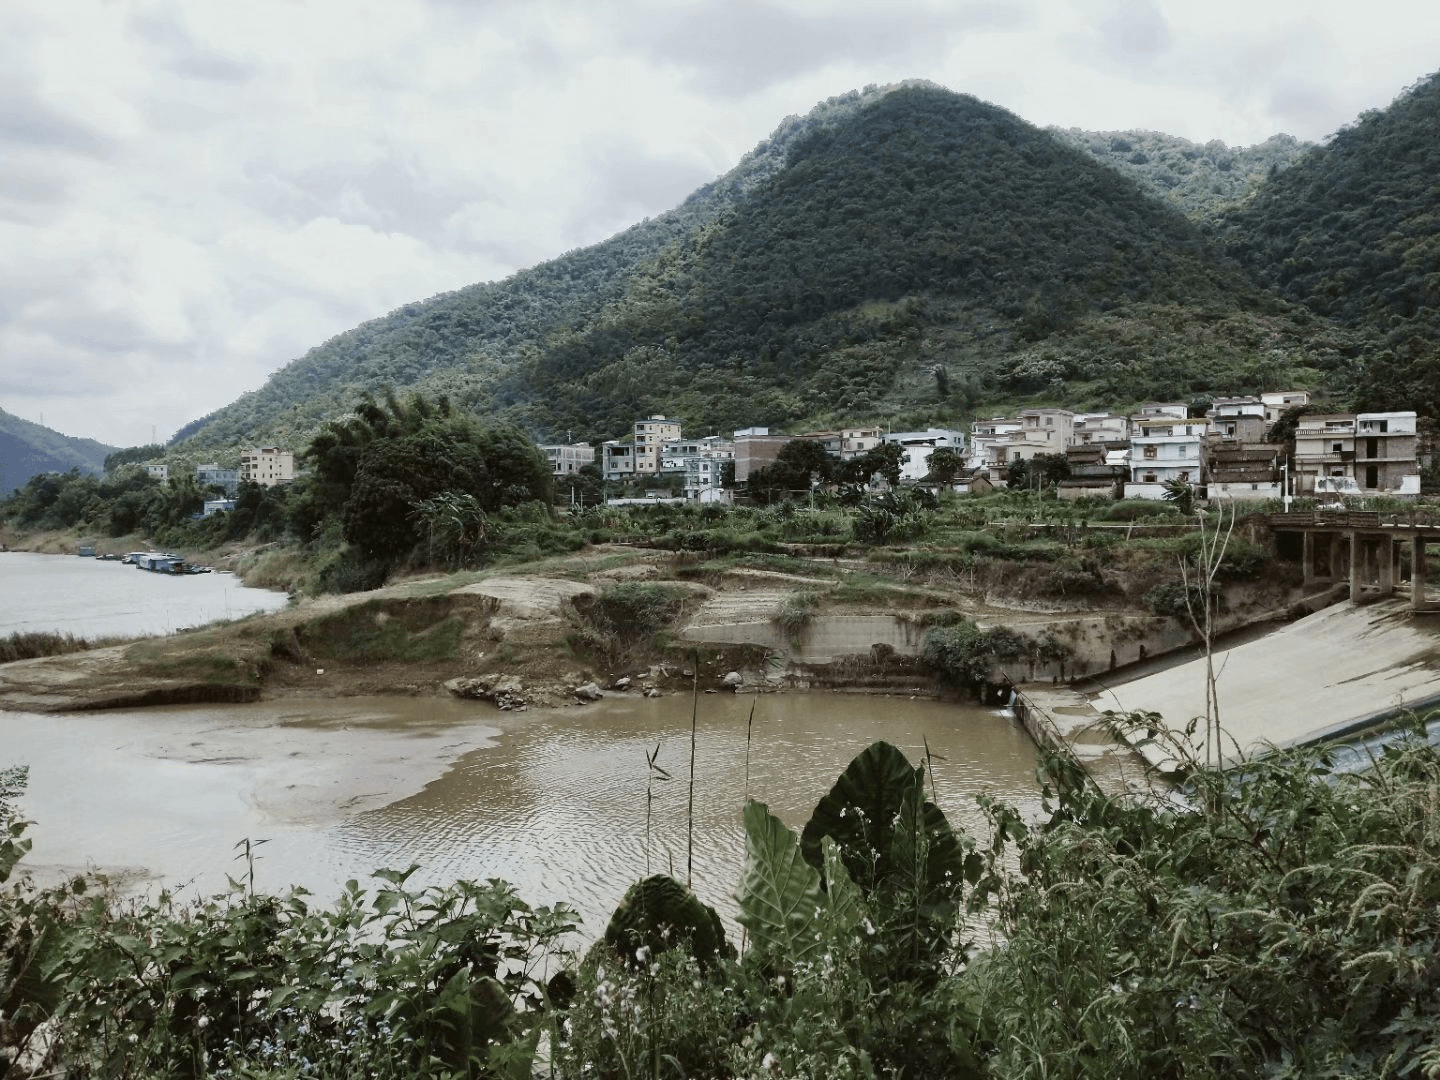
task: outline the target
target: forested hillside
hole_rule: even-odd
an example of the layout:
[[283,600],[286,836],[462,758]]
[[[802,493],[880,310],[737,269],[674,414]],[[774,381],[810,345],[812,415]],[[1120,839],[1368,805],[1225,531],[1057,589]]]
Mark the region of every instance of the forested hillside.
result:
[[1300,159],[1313,145],[1281,133],[1250,147],[1230,147],[1218,139],[1202,144],[1158,132],[1136,130],[1100,132],[1053,128],[1048,130],[1065,142],[1095,157],[1098,161],[1131,177],[1150,193],[1172,205],[1196,222],[1207,222],[1254,193],[1265,182]]
[[1263,187],[1248,204],[1224,216],[1220,223],[1226,251],[1265,284],[1316,313],[1350,327],[1374,328],[1381,341],[1368,354],[1354,386],[1357,404],[1367,408],[1414,407],[1431,416],[1440,416],[1440,73],[1408,88],[1387,110],[1366,113],[1325,145]]
[[[204,448],[264,439],[302,446],[321,424],[353,407],[362,391],[414,388],[482,415],[512,421],[539,440],[612,438],[625,434],[635,416],[664,411],[696,435],[754,424],[793,428],[849,422],[963,423],[974,410],[1038,400],[1121,408],[1149,397],[1196,397],[1303,386],[1340,401],[1362,395],[1378,364],[1376,319],[1421,319],[1439,242],[1422,208],[1425,177],[1434,207],[1434,105],[1426,129],[1420,89],[1311,154],[1284,135],[1243,151],[1156,135],[1043,131],[992,105],[927,84],[908,84],[832,98],[803,118],[791,117],[739,165],[671,211],[599,244],[494,282],[417,302],[332,339],[278,372],[266,386],[176,435]],[[1334,218],[1390,230],[1318,253],[1307,223]],[[1337,252],[1380,272],[1344,299],[1332,295],[1339,271],[1356,274]],[[1287,242],[1313,261],[1300,275]],[[1350,160],[1384,152],[1384,167]],[[1377,171],[1387,177],[1385,191],[1368,187]]]
[[31,476],[45,472],[65,472],[73,468],[86,472],[100,472],[107,455],[116,449],[93,440],[70,437],[0,410],[0,497],[23,486]]

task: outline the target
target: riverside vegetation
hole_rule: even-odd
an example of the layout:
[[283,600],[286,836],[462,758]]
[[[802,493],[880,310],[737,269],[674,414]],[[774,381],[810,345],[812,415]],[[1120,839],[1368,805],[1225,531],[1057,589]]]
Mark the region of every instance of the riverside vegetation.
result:
[[1432,1077],[1440,1071],[1440,837],[1435,828],[1440,756],[1418,726],[1359,771],[1337,772],[1324,750],[1276,753],[1226,773],[1194,768],[1181,796],[1105,795],[1068,760],[1045,761],[1043,811],[1033,819],[987,800],[988,836],[957,834],[930,797],[947,766],[928,757],[915,767],[894,747],[877,742],[852,761],[797,836],[756,801],[743,807],[747,864],[735,892],[745,933],[738,944],[683,882],[656,875],[634,885],[597,942],[577,956],[567,907],[532,908],[501,881],[414,889],[407,870],[384,870],[324,905],[302,892],[256,894],[243,868],[224,896],[120,901],[87,877],[40,889],[20,873],[28,843],[3,798],[13,798],[24,777],[0,776],[0,885],[0,1053],[13,1076],[283,1078],[638,1077],[1241,1078]]

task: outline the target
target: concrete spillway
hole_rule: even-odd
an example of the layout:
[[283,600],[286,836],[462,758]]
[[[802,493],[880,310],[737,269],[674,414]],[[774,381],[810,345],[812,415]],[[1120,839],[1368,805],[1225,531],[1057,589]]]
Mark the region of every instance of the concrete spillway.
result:
[[[1220,754],[1227,761],[1268,748],[1299,745],[1337,734],[1368,719],[1401,709],[1418,707],[1440,697],[1440,618],[1412,614],[1403,601],[1389,600],[1362,606],[1347,602],[1326,608],[1260,638],[1214,654],[1221,735]],[[1205,671],[1203,657],[1090,695],[1095,710],[1158,712],[1172,735],[1180,736],[1191,719],[1205,715]],[[1161,740],[1135,745],[1147,759],[1163,768],[1173,756]],[[1203,718],[1193,739],[1199,761],[1206,760]]]

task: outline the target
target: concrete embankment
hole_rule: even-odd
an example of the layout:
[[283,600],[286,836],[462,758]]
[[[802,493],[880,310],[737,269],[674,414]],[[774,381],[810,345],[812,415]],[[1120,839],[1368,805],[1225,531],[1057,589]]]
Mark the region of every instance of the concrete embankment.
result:
[[[1395,711],[1426,706],[1440,698],[1440,617],[1413,614],[1403,601],[1391,600],[1360,606],[1345,601],[1234,647],[1216,649],[1213,658],[1220,725],[1219,757],[1233,762],[1273,747],[1299,746],[1354,730]],[[1177,764],[1176,746],[1188,746],[1196,761],[1205,762],[1206,669],[1203,656],[1144,676],[1104,686],[1094,682],[1067,691],[1047,690],[1035,692],[1043,708],[1071,728],[1097,723],[1106,711],[1155,713],[1160,719],[1158,737],[1136,740],[1133,747],[1153,765],[1167,770]],[[1194,718],[1200,718],[1192,735],[1185,730]]]

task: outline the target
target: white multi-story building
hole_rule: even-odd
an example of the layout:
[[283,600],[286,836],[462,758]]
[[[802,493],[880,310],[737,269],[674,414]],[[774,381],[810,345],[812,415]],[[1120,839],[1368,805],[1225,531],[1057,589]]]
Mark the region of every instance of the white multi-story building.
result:
[[1265,420],[1267,428],[1275,423],[1285,410],[1298,406],[1308,405],[1310,401],[1309,391],[1262,392],[1259,397],[1264,407]]
[[953,430],[931,428],[924,431],[890,433],[883,436],[882,441],[899,445],[907,450],[901,461],[901,480],[918,481],[928,475],[930,455],[938,448],[945,447],[963,452],[966,442],[965,433]]
[[862,428],[841,428],[839,454],[841,460],[850,460],[863,455],[876,446],[885,438],[879,427],[866,427]]
[[595,463],[595,448],[587,443],[541,445],[539,448],[548,460],[553,475],[557,477],[572,476],[585,466]]
[[1130,434],[1130,422],[1128,417],[1119,414],[1107,413],[1088,413],[1075,415],[1071,424],[1071,446],[1082,446],[1100,443],[1116,443],[1128,441]]
[[1071,441],[1074,413],[1068,410],[1053,408],[1024,409],[1020,415],[1021,427],[1019,431],[1010,433],[1010,440],[1006,450],[1006,460],[1010,462],[1031,459],[1041,455],[1064,454]]
[[1209,428],[1209,420],[1202,418],[1177,417],[1158,413],[1150,416],[1132,417],[1132,433],[1130,455],[1130,480],[1124,485],[1125,498],[1163,498],[1167,481],[1178,480],[1197,486],[1202,478],[1204,438]]
[[243,452],[241,461],[240,476],[249,482],[268,487],[290,482],[295,479],[294,456],[292,452],[273,447],[258,447]]
[[1019,418],[994,417],[989,419],[972,421],[967,466],[977,472],[988,473],[1001,470],[1008,459],[1007,451],[1012,434],[1020,431],[1023,426]]

